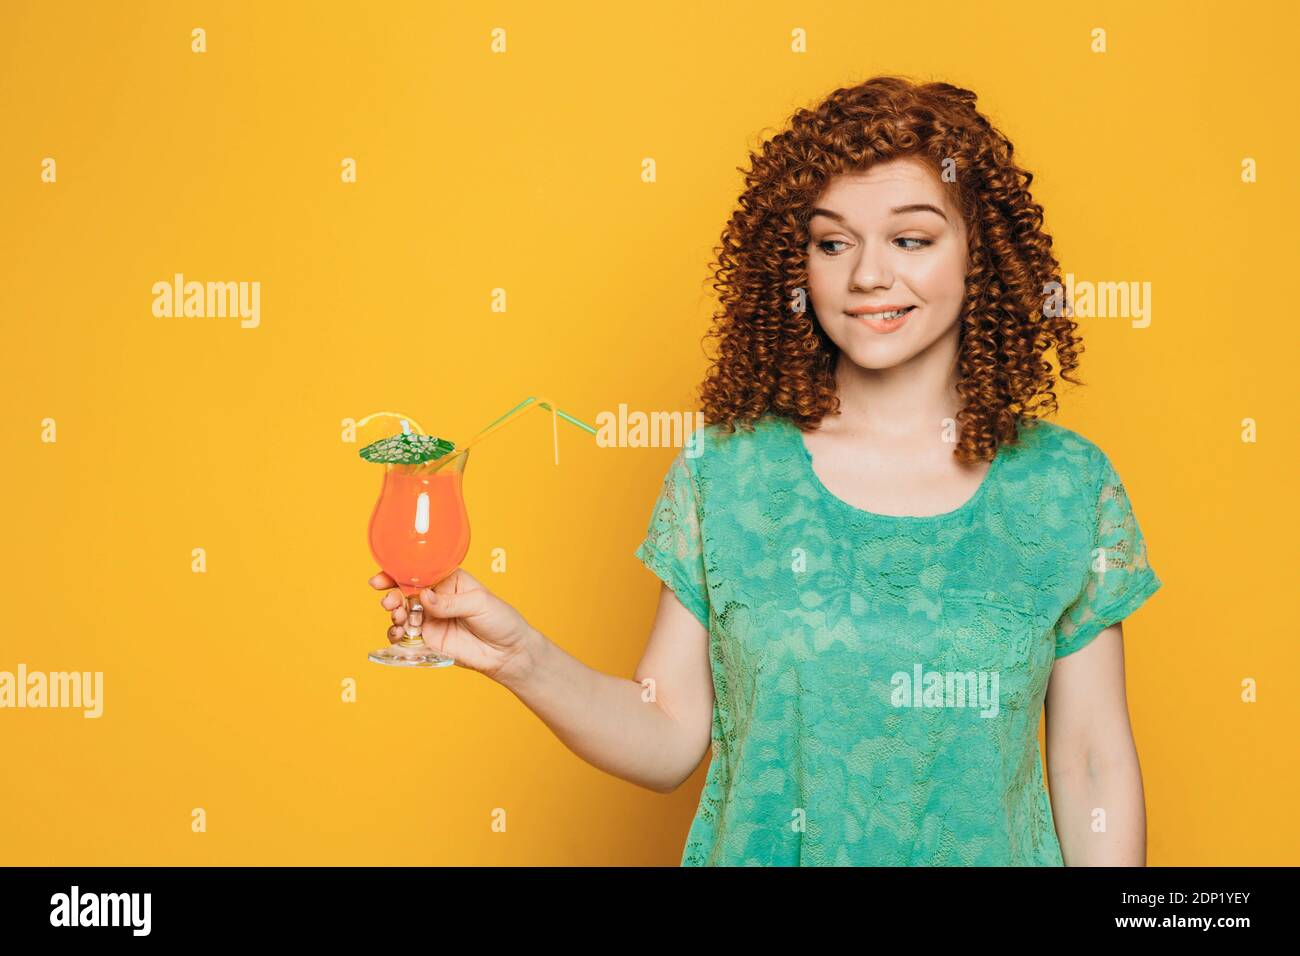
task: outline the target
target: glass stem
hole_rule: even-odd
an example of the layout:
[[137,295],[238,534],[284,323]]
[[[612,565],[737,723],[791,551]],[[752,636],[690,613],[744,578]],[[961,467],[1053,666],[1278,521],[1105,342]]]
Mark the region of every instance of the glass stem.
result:
[[422,630],[423,612],[417,593],[407,596],[406,619],[403,637],[398,641],[399,645],[405,647],[423,646]]

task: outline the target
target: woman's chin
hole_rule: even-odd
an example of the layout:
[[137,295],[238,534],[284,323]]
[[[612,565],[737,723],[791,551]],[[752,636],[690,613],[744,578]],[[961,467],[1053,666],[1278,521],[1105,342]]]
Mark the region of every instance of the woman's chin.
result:
[[853,342],[846,348],[841,348],[841,354],[860,368],[872,370],[884,370],[904,364],[916,354],[910,344],[900,341],[882,341],[870,343]]

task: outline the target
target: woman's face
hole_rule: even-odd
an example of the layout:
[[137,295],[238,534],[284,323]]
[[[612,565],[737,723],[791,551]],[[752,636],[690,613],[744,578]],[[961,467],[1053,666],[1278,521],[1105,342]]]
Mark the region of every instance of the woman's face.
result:
[[[961,214],[949,205],[945,192],[931,169],[914,159],[900,159],[878,164],[866,172],[836,177],[820,195],[809,223],[810,239],[808,264],[811,304],[823,329],[846,357],[863,368],[882,369],[903,364],[950,332],[955,348],[956,324],[964,301],[967,266],[967,234]],[[852,314],[851,310],[912,307],[902,319],[877,319],[873,314]]]

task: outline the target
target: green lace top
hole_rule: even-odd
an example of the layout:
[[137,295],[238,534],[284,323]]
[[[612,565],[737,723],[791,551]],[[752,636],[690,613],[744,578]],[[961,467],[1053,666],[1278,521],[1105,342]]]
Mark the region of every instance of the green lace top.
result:
[[1106,455],[1088,439],[1053,422],[1025,419],[1016,445],[1003,444],[974,496],[954,511],[932,516],[887,516],[860,510],[832,494],[819,480],[799,428],[787,418],[771,414],[731,435],[715,424],[697,430],[669,465],[645,538],[634,552],[707,628],[714,693],[711,761],[681,865],[1063,865],[1043,778],[1037,731],[1052,662],[1087,645],[1099,632],[1130,614],[1160,587],[1121,481]]

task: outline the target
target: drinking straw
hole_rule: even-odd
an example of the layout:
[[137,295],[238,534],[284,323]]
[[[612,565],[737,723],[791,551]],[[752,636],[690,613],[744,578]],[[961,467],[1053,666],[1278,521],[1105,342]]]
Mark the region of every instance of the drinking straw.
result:
[[[558,466],[558,419],[562,418],[594,435],[598,430],[579,419],[559,409],[547,398],[532,396],[527,398],[483,428],[462,447],[438,458],[430,460],[417,468],[420,473],[437,471],[457,456],[466,452],[475,445],[512,421],[529,408],[547,409],[552,412],[555,462]],[[409,432],[408,422],[419,435],[426,435],[425,431],[413,417],[401,413],[389,412],[377,412],[366,416],[357,422],[358,429],[377,417],[396,418],[401,422],[404,434]]]
[[557,417],[562,418],[594,435],[598,430],[584,422],[558,409],[549,399],[534,396],[526,399],[488,425],[472,438],[461,448],[452,452],[448,455],[436,460],[436,467],[440,467],[456,456],[468,451],[473,446],[507,424],[530,407],[552,410],[553,426],[553,438],[557,466],[558,464],[558,438]]

